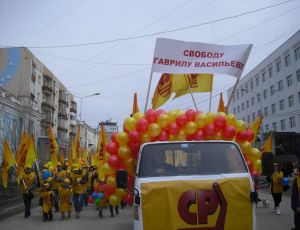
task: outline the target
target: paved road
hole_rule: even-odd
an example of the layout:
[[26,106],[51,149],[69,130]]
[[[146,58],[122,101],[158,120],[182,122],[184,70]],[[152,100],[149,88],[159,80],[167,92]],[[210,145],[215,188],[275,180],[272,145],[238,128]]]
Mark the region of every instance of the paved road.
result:
[[[55,229],[58,230],[62,229],[67,230],[83,230],[87,229],[92,230],[100,229],[111,230],[115,230],[120,229],[125,230],[129,230],[133,229],[132,219],[133,215],[133,211],[131,207],[128,207],[124,210],[120,210],[120,215],[113,218],[109,217],[109,210],[104,210],[104,218],[100,219],[97,215],[98,213],[91,207],[86,207],[81,214],[80,219],[76,219],[73,214],[72,218],[68,220],[60,220],[60,215],[56,213],[54,215],[54,221],[43,223],[41,214],[40,207],[32,209],[32,216],[24,220],[23,213],[17,214],[4,220],[0,221],[0,230],[33,230],[37,229],[42,230],[51,230]],[[271,200],[271,204],[270,208],[263,208],[261,207],[257,208],[257,230],[288,230],[292,228],[293,222],[293,214],[290,208],[290,200],[289,196],[283,196],[283,200],[281,207],[282,215],[278,216],[272,213],[273,202]],[[272,200],[270,194],[266,192],[260,192],[259,194],[260,198]]]

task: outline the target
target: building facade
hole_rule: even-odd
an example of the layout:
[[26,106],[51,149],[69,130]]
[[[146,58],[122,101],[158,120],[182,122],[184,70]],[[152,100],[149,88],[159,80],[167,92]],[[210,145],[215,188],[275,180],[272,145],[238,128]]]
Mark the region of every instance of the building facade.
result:
[[[72,95],[53,73],[26,48],[0,48],[0,89],[11,94],[16,100],[24,101],[28,104],[32,105],[30,109],[39,115],[37,117],[28,115],[28,119],[33,120],[34,126],[39,128],[35,133],[36,138],[38,141],[38,150],[41,154],[40,158],[43,160],[43,155],[48,155],[49,149],[48,130],[50,126],[52,127],[61,151],[66,152],[71,137],[76,135],[76,129],[77,105]],[[27,129],[22,128],[22,131]],[[36,123],[40,124],[35,126]]]
[[103,125],[105,129],[105,132],[107,137],[107,141],[110,142],[112,134],[116,132],[118,132],[118,127],[117,122],[108,121],[104,121],[103,123],[103,121],[99,123],[98,131],[100,132],[100,130],[101,132],[100,127]]
[[80,141],[81,147],[86,148],[88,152],[92,151],[95,152],[97,148],[97,145],[99,137],[99,131],[96,130],[98,129],[93,128],[86,123],[85,122],[81,122],[83,123],[80,126]]
[[[263,133],[272,131],[283,132],[293,132],[300,133],[300,30],[272,53],[240,80],[227,112],[235,114],[238,119],[242,119],[249,125],[258,115],[264,115],[263,123],[261,127]],[[231,95],[233,87],[226,92]]]

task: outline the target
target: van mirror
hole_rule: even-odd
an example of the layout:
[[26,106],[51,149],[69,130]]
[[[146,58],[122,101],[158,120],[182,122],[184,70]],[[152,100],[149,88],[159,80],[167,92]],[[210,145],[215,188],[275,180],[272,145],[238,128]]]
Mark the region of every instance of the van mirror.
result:
[[116,172],[116,184],[117,188],[119,188],[126,189],[128,186],[128,172],[124,170],[120,170]]

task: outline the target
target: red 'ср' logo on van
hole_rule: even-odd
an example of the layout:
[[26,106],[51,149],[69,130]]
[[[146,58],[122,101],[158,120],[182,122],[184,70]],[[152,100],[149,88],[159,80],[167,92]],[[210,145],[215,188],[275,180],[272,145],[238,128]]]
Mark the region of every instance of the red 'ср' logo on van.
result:
[[[189,190],[183,193],[179,199],[178,204],[178,212],[181,218],[188,224],[193,226],[186,228],[181,228],[177,230],[223,230],[224,228],[225,221],[227,209],[227,203],[219,185],[217,182],[214,182],[212,186],[212,190]],[[217,219],[215,227],[205,227],[200,225],[208,224],[208,216],[215,214],[218,208],[218,205],[220,205],[220,210]],[[197,212],[190,212],[189,208],[193,204],[197,206]]]

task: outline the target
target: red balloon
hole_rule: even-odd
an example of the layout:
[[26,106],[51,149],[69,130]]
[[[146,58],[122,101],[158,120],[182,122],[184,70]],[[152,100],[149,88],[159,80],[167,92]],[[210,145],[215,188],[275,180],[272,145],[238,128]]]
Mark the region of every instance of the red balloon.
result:
[[194,136],[191,134],[187,134],[186,136],[186,140],[189,141],[193,140]]
[[216,130],[213,124],[209,124],[204,128],[204,132],[205,136],[207,136],[211,137],[215,136],[216,132]]
[[153,109],[148,109],[145,114],[145,116],[149,123],[153,123],[156,122],[158,116],[157,112]]
[[231,139],[235,136],[236,132],[236,128],[235,127],[231,125],[227,125],[223,130],[223,136],[227,139]]
[[226,120],[224,116],[219,115],[215,118],[214,123],[215,128],[220,129],[224,129],[224,128],[226,124]]
[[88,199],[88,202],[91,204],[95,203],[94,202],[94,200],[92,196],[91,195]]
[[130,131],[128,135],[129,136],[129,140],[132,142],[139,142],[140,140],[140,136],[139,132],[138,132],[135,130],[131,131]]
[[176,123],[174,122],[170,124],[169,124],[167,128],[167,133],[170,135],[176,135],[178,133],[179,129]]
[[106,145],[106,151],[110,154],[117,154],[119,146],[116,142],[110,142],[110,143]]
[[199,130],[193,135],[193,139],[196,140],[204,140],[205,138],[205,136],[203,130]]
[[131,188],[134,186],[134,177],[130,175],[128,175],[128,187]]
[[250,172],[253,179],[254,178],[255,178],[259,176],[259,173],[255,170],[254,170]]
[[146,119],[142,118],[138,120],[136,124],[136,130],[139,132],[146,132],[148,128],[149,124],[149,123]]
[[179,115],[176,119],[176,124],[181,127],[185,126],[186,122],[187,124],[187,119],[185,114],[181,114],[183,115]]
[[244,130],[239,131],[236,135],[236,140],[239,142],[246,141],[247,135],[246,131]]
[[116,137],[118,133],[117,132],[113,132],[111,136],[111,141],[116,142],[117,142],[116,139]]
[[137,158],[137,156],[139,152],[140,147],[140,143],[138,142],[128,142],[127,144],[131,151],[131,155],[135,158]]
[[133,203],[133,199],[134,201],[133,195],[129,193],[127,193],[122,200],[124,202],[130,205],[134,204]]
[[246,132],[246,140],[250,142],[252,142],[254,139],[255,135],[253,130],[249,129],[247,129]]
[[108,163],[111,167],[116,168],[118,168],[121,164],[122,162],[119,156],[115,155],[110,155],[108,159]]
[[105,197],[109,197],[111,195],[115,193],[116,189],[116,188],[111,186],[107,184],[104,184],[103,188],[104,190]]
[[168,141],[169,140],[169,136],[166,130],[162,129],[160,135],[158,136],[158,140],[161,141]]
[[194,109],[190,109],[186,111],[185,114],[185,115],[187,119],[187,121],[195,121],[195,116],[196,118],[197,113]]
[[162,110],[164,109],[159,109],[157,112],[157,119],[158,117],[158,116],[162,114],[166,114],[166,111]]

